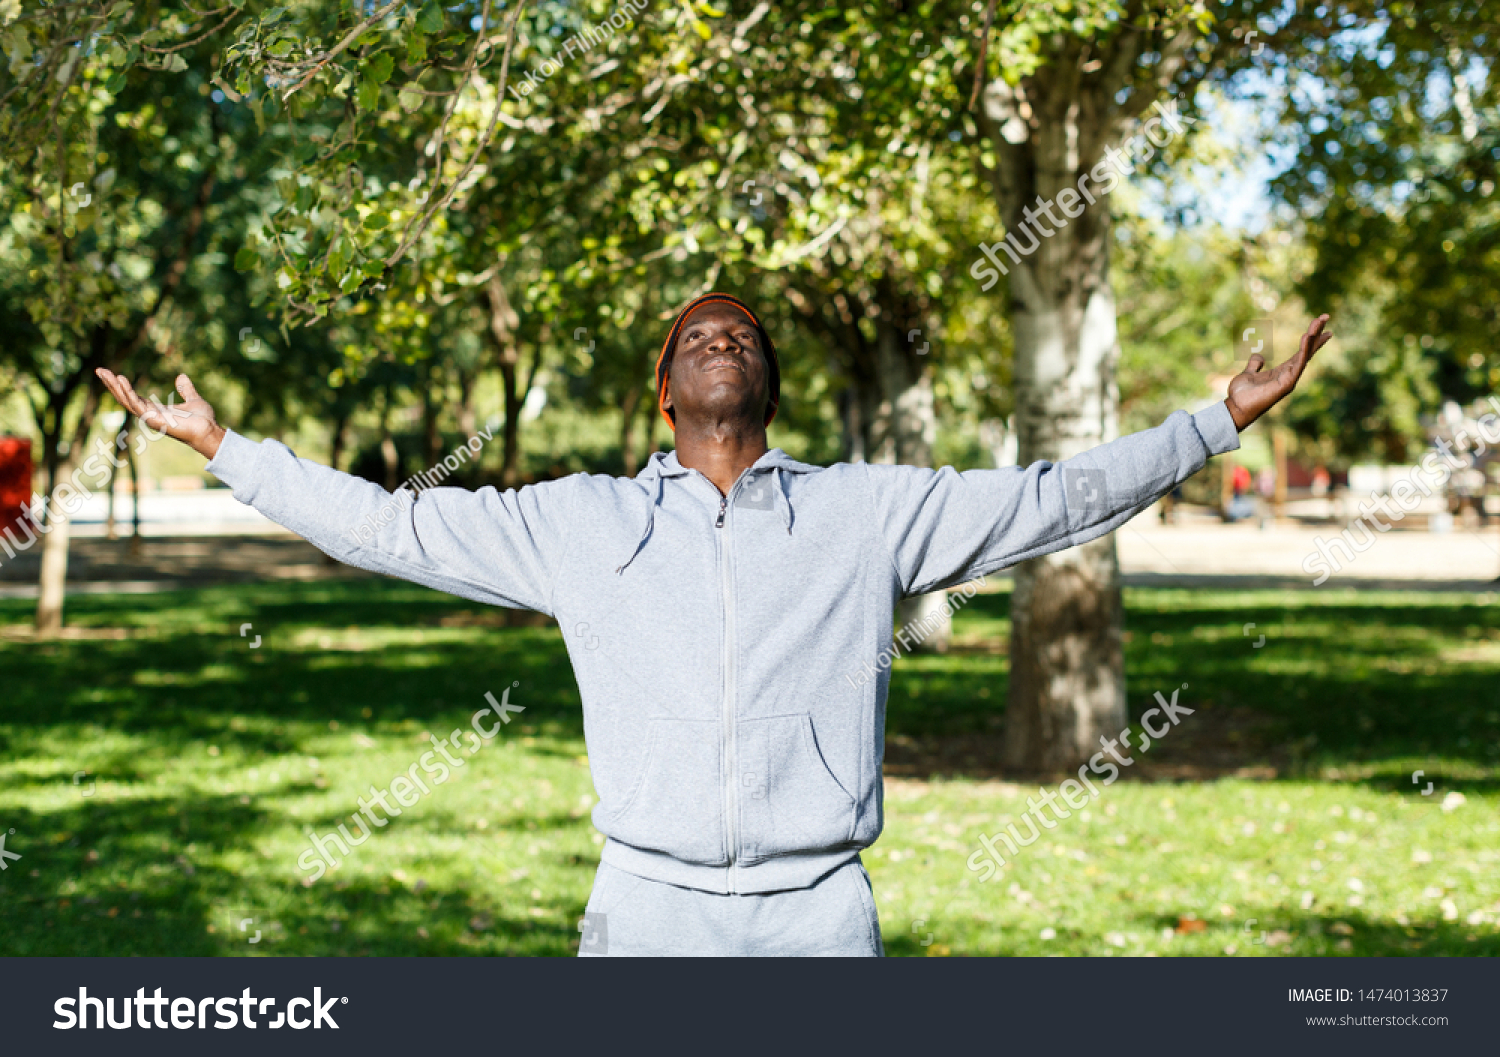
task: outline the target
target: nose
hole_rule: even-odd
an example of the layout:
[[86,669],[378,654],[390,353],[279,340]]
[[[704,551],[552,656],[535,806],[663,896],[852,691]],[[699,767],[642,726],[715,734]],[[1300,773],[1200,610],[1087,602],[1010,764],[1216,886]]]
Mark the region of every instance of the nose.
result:
[[743,360],[744,354],[744,348],[742,344],[730,336],[718,336],[709,342],[704,350],[705,359],[714,359],[725,358],[737,361]]

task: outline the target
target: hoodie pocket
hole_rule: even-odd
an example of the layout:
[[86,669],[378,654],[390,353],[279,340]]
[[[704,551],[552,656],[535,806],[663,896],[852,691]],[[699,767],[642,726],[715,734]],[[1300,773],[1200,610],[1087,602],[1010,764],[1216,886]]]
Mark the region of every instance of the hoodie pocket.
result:
[[649,746],[638,779],[618,810],[611,813],[600,828],[611,838],[638,848],[663,852],[683,861],[711,865],[726,865],[720,770],[719,724],[714,720],[651,719]]
[[831,848],[853,840],[856,802],[829,769],[820,753],[810,715],[803,713],[742,721],[738,733],[739,788],[737,797],[741,822],[741,859],[749,864],[777,855]]

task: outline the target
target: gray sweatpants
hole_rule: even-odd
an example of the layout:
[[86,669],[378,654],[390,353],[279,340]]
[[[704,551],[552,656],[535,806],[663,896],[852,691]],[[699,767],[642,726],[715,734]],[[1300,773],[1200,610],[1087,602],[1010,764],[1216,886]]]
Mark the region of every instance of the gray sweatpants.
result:
[[581,927],[580,957],[615,956],[883,956],[880,929],[869,877],[857,856],[806,888],[759,894],[725,895],[645,879],[603,863],[599,866]]

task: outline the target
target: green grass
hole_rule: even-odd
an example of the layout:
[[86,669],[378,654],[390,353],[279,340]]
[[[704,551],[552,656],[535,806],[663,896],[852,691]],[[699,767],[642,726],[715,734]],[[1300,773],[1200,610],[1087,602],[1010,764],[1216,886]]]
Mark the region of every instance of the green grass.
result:
[[[376,954],[571,954],[599,851],[577,693],[556,628],[474,625],[498,612],[394,582],[346,582],[217,588],[169,595],[80,597],[70,602],[70,625],[99,636],[42,644],[0,639],[0,830],[19,859],[0,874],[0,954]],[[1487,596],[1410,593],[1127,590],[1131,714],[1149,707],[1152,693],[1190,684],[1181,701],[1197,710],[1157,748],[1164,765],[1199,763],[1199,744],[1235,758],[1225,778],[1117,782],[982,884],[964,865],[979,840],[1017,815],[1037,787],[989,779],[1006,694],[1007,593],[980,595],[959,615],[953,653],[898,661],[889,708],[892,743],[961,748],[938,773],[888,782],[886,834],[867,856],[890,954],[1500,954],[1500,608]],[[515,681],[511,701],[527,711],[455,773],[310,888],[295,865],[309,827],[325,832],[355,809],[355,798],[408,769],[428,747],[424,734],[468,727],[469,715]],[[30,604],[0,601],[0,625],[25,622]],[[1409,778],[1419,768],[1437,787],[1425,798]],[[1240,764],[1258,768],[1276,779],[1233,778]],[[258,650],[237,632],[245,621],[263,638]]]

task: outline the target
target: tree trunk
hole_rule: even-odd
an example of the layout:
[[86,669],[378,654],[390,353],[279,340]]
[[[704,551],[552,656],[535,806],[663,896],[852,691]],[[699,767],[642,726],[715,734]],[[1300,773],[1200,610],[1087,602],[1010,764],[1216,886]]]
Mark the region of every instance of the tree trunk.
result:
[[53,637],[61,630],[65,597],[65,583],[68,554],[68,516],[52,498],[56,493],[58,484],[71,461],[72,451],[66,459],[61,452],[64,410],[71,391],[53,394],[50,410],[50,429],[44,428],[43,451],[47,501],[41,504],[35,515],[38,529],[46,529],[42,543],[38,601],[34,620],[37,637]]
[[348,426],[350,416],[347,411],[339,413],[333,425],[331,436],[330,459],[330,467],[336,470],[340,470],[347,441]]
[[382,436],[381,451],[385,474],[385,489],[394,495],[400,485],[400,469],[399,452],[391,434],[387,429]]
[[388,492],[394,494],[400,485],[400,466],[399,453],[391,431],[390,424],[393,396],[392,391],[387,387],[385,394],[380,425],[382,439],[380,448],[385,472],[385,487]]
[[[1072,768],[1100,749],[1099,736],[1116,734],[1126,723],[1126,691],[1123,664],[1120,576],[1114,538],[1112,534],[1074,548],[1023,563],[1017,568],[1012,599],[1011,678],[1005,762],[1014,767],[1045,770]],[[1083,403],[1089,411],[1080,415],[1047,399],[1046,394],[1018,386],[1018,407],[1049,412],[1023,415],[1019,441],[1022,465],[1041,459],[1059,461],[1113,438],[1116,431],[1112,385]],[[1113,354],[1101,358],[1101,351],[1112,348],[1105,335],[1084,332],[1066,342],[1039,342],[1027,349],[1038,369],[1032,382],[1049,373],[1043,364],[1067,365],[1052,393],[1075,389],[1082,376],[1112,376]],[[1017,375],[1027,347],[1017,332]]]
[[[842,333],[850,385],[840,397],[846,460],[931,467],[937,427],[932,387],[925,357],[906,338],[904,324],[911,318],[897,293],[883,285],[876,295],[882,304],[898,304],[897,312],[885,311],[875,318],[876,339],[873,343],[864,342],[857,327],[851,326]],[[849,311],[845,304],[839,304],[840,311]]]
[[514,487],[519,481],[519,416],[525,394],[519,393],[518,378],[519,354],[516,331],[520,319],[509,303],[502,280],[497,272],[491,275],[485,287],[485,294],[489,313],[490,333],[498,348],[498,363],[502,376],[505,411],[501,481],[503,487]]
[[513,487],[518,483],[519,435],[519,419],[523,398],[519,392],[516,361],[502,358],[500,364],[505,412],[503,431],[503,445],[501,479],[502,486],[508,488]]
[[424,456],[423,469],[434,467],[443,459],[442,442],[439,427],[439,418],[442,404],[438,398],[437,381],[434,376],[436,372],[429,372],[424,381],[422,397],[423,434]]
[[1288,474],[1288,432],[1284,426],[1274,425],[1272,431],[1274,467],[1275,478],[1273,500],[1273,514],[1278,519],[1285,516],[1285,507],[1287,500]]
[[622,470],[625,477],[635,477],[639,463],[634,441],[636,416],[645,384],[638,380],[627,389],[622,403],[621,446]]
[[43,541],[39,587],[39,597],[35,620],[37,637],[53,637],[62,629],[66,574],[68,559],[68,540],[69,522],[66,514],[59,511],[55,517],[49,519],[50,527]]
[[[985,87],[982,125],[996,149],[997,165],[991,176],[1003,223],[1023,253],[1018,261],[995,254],[1008,267],[1010,310],[1015,342],[1015,428],[1020,464],[1067,459],[1114,438],[1118,428],[1116,308],[1108,277],[1111,222],[1107,196],[1101,195],[1073,220],[1044,232],[1036,199],[1055,203],[1062,189],[1074,186],[1102,152],[1107,129],[1080,116],[1075,70],[1061,57],[1056,78],[1027,94],[998,80]],[[1127,722],[1119,568],[1113,535],[1017,566],[1011,605],[1010,682],[1004,763],[1031,772],[1073,768],[1099,750],[1100,736],[1116,734]],[[1029,206],[1037,221],[1022,214]]]
[[116,499],[115,490],[120,460],[118,434],[111,455],[111,463],[105,487],[107,491],[106,500],[107,505],[106,538],[114,542],[118,537],[116,515]]
[[[920,347],[906,340],[908,317],[878,320],[876,346],[881,394],[880,411],[876,421],[877,457],[870,461],[926,467],[933,467],[936,430],[934,395],[924,356],[916,352]],[[913,648],[921,652],[946,652],[951,642],[952,624],[945,590],[905,599],[897,607],[901,629],[926,627],[933,629],[918,639]],[[890,459],[882,457],[889,451]]]
[[[875,342],[867,343],[854,323],[856,308],[868,315],[868,310],[858,305],[858,298],[847,294],[831,299],[846,325],[840,333],[844,339],[850,385],[840,397],[846,459],[852,461],[932,467],[936,429],[935,406],[930,374],[922,347],[907,340],[907,331],[920,314],[890,281],[882,281],[872,293],[883,309],[875,318]],[[945,652],[950,644],[952,627],[946,592],[941,591],[902,600],[898,608],[898,625],[903,629],[924,624],[932,630],[915,641],[916,650]]]
[[869,461],[865,445],[864,411],[867,402],[864,397],[857,382],[852,382],[839,395],[839,407],[843,438],[843,456],[845,461],[857,463]]
[[477,370],[468,373],[459,372],[458,384],[460,397],[458,411],[458,420],[459,430],[466,442],[477,434],[477,417],[473,402],[478,374]]
[[[78,465],[100,403],[103,385],[91,375],[86,382],[81,374],[75,376],[75,383],[55,393],[53,428],[46,446],[48,497],[55,497],[61,480]],[[55,516],[47,516],[51,527],[43,543],[38,602],[35,619],[37,634],[42,637],[54,636],[62,627],[69,539],[67,514],[54,500],[43,505],[43,511],[53,511]],[[84,398],[65,457],[60,449],[64,432],[63,413],[72,395],[80,386],[84,391]],[[98,358],[102,340],[96,332],[92,356]]]
[[[142,550],[140,498],[141,492],[141,479],[137,462],[133,447],[128,443],[125,450],[127,463],[130,473],[132,504],[132,531],[128,551],[132,557],[138,557]],[[136,420],[127,415],[126,428]]]

